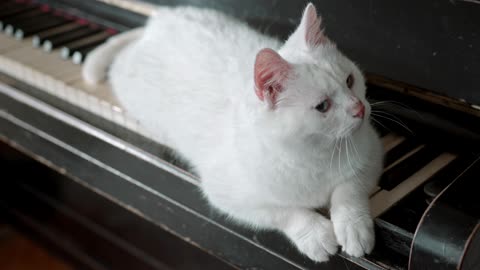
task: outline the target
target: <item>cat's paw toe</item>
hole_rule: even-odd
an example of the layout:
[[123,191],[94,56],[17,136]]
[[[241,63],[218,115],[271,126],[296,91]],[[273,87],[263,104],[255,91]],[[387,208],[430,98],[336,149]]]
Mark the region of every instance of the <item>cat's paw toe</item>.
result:
[[332,224],[330,221],[321,221],[313,223],[309,226],[304,228],[296,233],[293,240],[297,247],[300,251],[311,259],[317,262],[324,262],[329,260],[329,256],[337,253],[338,248],[338,244],[335,237]]
[[342,246],[342,250],[350,256],[359,257],[363,256],[370,253],[373,250],[375,242],[375,238],[372,219],[368,217],[361,216],[354,219],[345,219],[341,221],[334,222],[334,229],[338,242]]

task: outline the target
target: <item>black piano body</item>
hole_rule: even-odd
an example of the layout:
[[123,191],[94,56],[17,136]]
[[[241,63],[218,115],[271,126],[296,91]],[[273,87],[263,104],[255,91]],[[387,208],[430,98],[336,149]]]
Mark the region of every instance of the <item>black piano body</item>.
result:
[[[314,2],[326,23],[326,31],[344,52],[357,62],[367,74],[370,100],[379,106],[391,120],[380,121],[378,128],[386,147],[386,168],[378,189],[371,197],[376,226],[377,242],[374,252],[364,258],[351,258],[341,253],[325,264],[315,264],[304,257],[278,233],[248,230],[230,222],[209,208],[198,189],[198,180],[186,170],[183,162],[172,159],[169,150],[120,121],[112,121],[114,112],[102,108],[95,113],[75,104],[83,95],[71,96],[67,93],[71,82],[60,83],[66,90],[57,95],[42,86],[60,87],[34,81],[39,75],[23,66],[29,64],[40,69],[42,65],[29,58],[58,57],[57,52],[66,52],[66,61],[76,61],[76,67],[95,45],[109,36],[144,23],[151,4],[171,5],[188,4],[219,9],[233,15],[270,34],[283,38],[291,32],[306,1],[206,1],[81,1],[49,0],[33,2],[12,0],[0,3],[0,21],[11,26],[10,37],[0,39],[0,130],[3,170],[0,192],[1,219],[16,226],[82,268],[91,269],[423,269],[480,269],[480,206],[475,181],[480,175],[480,96],[476,90],[480,82],[480,4],[475,1],[426,1],[415,3],[374,0],[367,3],[339,0]],[[72,23],[71,16],[89,21],[89,35],[70,39],[51,35],[50,56],[42,39],[41,49],[29,49],[24,43],[43,30],[32,31],[42,25],[58,28],[44,15],[36,27],[31,25],[38,13],[23,10],[13,14],[11,10],[30,5],[42,8]],[[16,33],[24,33],[19,38],[20,50],[14,46]],[[76,78],[74,64],[65,73]],[[31,51],[35,56],[20,59],[23,53]]]

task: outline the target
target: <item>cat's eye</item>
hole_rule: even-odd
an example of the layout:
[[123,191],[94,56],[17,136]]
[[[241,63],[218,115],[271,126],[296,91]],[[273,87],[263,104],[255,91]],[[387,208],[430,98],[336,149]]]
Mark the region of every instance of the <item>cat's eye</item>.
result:
[[349,75],[346,80],[347,87],[350,89],[352,89],[354,82],[354,78],[352,74],[349,74]]
[[330,108],[331,104],[330,105],[330,101],[329,99],[325,99],[325,100],[316,106],[315,109],[323,113],[327,112]]

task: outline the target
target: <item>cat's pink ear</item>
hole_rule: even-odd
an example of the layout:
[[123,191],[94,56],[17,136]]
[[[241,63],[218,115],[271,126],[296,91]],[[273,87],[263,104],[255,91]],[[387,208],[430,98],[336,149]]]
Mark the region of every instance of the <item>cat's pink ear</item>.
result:
[[284,85],[288,77],[288,75],[291,69],[291,65],[278,54],[278,53],[271,49],[265,48],[258,52],[255,62],[254,71],[255,93],[260,100],[265,101],[273,107],[276,101],[278,94],[284,89]]
[[305,9],[303,14],[302,19],[297,31],[300,31],[300,34],[304,39],[308,47],[314,47],[319,45],[327,41],[327,39],[323,32],[321,28],[321,18],[317,14],[315,6],[310,2]]

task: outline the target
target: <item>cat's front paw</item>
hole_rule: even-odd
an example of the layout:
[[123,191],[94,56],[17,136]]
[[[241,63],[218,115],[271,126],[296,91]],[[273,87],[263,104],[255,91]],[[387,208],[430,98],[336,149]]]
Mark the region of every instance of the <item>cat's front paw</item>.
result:
[[324,262],[329,260],[329,256],[335,254],[338,249],[338,244],[336,240],[331,221],[321,218],[291,229],[289,233],[287,233],[300,251],[311,259],[317,262]]
[[375,243],[375,237],[373,225],[373,221],[368,214],[351,213],[333,217],[332,218],[333,226],[338,243],[342,246],[342,251],[346,252],[349,256],[360,257],[371,252]]

